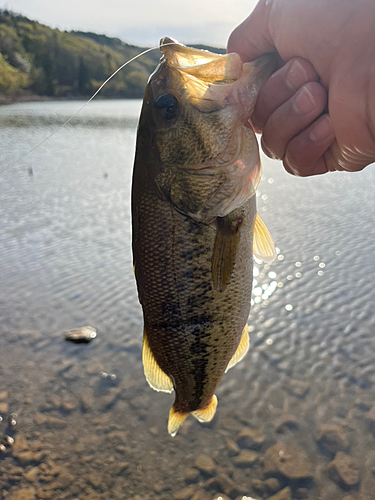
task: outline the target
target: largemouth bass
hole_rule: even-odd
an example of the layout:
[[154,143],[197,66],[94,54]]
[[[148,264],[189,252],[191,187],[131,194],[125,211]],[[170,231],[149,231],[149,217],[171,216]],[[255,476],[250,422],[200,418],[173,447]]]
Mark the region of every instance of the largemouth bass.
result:
[[166,37],[159,42],[163,57],[147,83],[138,129],[132,191],[132,214],[134,270],[144,318],[143,364],[146,380],[156,391],[175,392],[175,401],[169,415],[168,431],[173,436],[190,412],[200,421],[210,421],[215,413],[217,402],[215,391],[225,372],[244,357],[249,347],[247,324],[252,290],[253,254],[266,261],[272,261],[275,255],[272,239],[256,211],[255,195],[261,174],[258,146],[253,130],[244,124],[254,108],[259,89],[275,69],[277,63],[274,55],[268,54],[255,62],[243,64],[237,54],[219,55],[186,47]]

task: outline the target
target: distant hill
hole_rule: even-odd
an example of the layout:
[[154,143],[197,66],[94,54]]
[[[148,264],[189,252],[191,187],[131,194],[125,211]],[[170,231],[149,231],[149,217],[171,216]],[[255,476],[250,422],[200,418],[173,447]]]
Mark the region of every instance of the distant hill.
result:
[[[78,31],[67,32],[54,29],[7,10],[0,10],[0,96],[12,97],[30,95],[60,97],[69,97],[90,96],[121,64],[146,49],[127,44],[117,38],[110,38],[105,35]],[[101,91],[102,97],[141,98],[149,75],[154,69],[160,57],[160,52],[156,50],[148,53],[119,72]],[[221,50],[200,46],[202,48],[223,52]]]

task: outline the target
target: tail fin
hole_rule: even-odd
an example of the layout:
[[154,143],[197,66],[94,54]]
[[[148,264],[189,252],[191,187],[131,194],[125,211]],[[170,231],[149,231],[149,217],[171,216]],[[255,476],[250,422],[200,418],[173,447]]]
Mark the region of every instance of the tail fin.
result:
[[[200,422],[207,422],[211,421],[215,414],[217,405],[217,399],[216,395],[213,395],[211,401],[208,406],[202,409],[197,410],[192,412],[192,415]],[[185,420],[188,417],[189,413],[180,413],[175,411],[173,406],[169,413],[168,428],[168,432],[173,438],[177,433],[179,428]]]
[[198,421],[203,422],[207,422],[211,421],[215,414],[217,405],[217,399],[216,395],[213,395],[211,401],[207,407],[192,412],[192,414]]

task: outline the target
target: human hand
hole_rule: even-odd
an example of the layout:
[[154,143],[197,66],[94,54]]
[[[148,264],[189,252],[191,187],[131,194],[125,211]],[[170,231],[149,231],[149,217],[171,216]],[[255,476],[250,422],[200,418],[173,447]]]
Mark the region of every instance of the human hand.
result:
[[269,157],[282,159],[286,169],[291,173],[304,176],[324,173],[330,170],[358,171],[375,160],[375,66],[373,59],[375,36],[372,27],[375,20],[375,4],[368,0],[361,0],[354,4],[349,0],[317,0],[313,3],[307,0],[275,0],[268,2],[261,0],[253,12],[231,35],[228,44],[228,52],[238,52],[244,62],[253,60],[263,53],[277,50],[286,64],[273,75],[262,88],[251,120],[257,132],[262,132],[262,147]]

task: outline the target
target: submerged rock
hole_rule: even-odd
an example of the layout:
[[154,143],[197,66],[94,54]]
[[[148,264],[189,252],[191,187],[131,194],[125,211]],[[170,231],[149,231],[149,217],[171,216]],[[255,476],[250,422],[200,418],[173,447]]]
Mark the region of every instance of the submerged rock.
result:
[[280,490],[281,486],[281,485],[280,481],[276,478],[270,478],[264,481],[264,487],[267,493],[272,494],[273,494]]
[[257,460],[258,459],[258,455],[255,451],[249,450],[242,450],[233,460],[234,464],[238,467],[244,467],[244,468],[252,466]]
[[274,495],[268,498],[267,500],[292,500],[292,492],[290,487],[287,487],[285,488]]
[[193,486],[191,485],[177,492],[173,495],[173,499],[176,500],[190,500],[192,496],[195,492],[196,488]]
[[352,457],[348,455],[341,451],[339,451],[336,455],[334,460],[328,464],[328,471],[331,478],[334,481],[340,486],[344,488],[352,487],[358,484],[360,479],[359,470],[359,466],[356,460]]
[[8,398],[8,391],[0,391],[0,401],[6,401]]
[[253,429],[248,427],[244,427],[238,435],[236,439],[238,445],[242,448],[248,448],[258,450],[262,447],[265,438],[262,429]]
[[86,326],[68,331],[65,336],[65,339],[76,343],[88,343],[96,337],[97,335],[96,329],[90,326]]
[[275,431],[278,433],[284,433],[288,431],[297,430],[299,426],[299,424],[298,420],[294,415],[290,414],[283,414],[277,421],[275,425]]
[[8,496],[9,500],[34,500],[35,498],[35,489],[33,488],[23,488]]
[[196,459],[195,463],[195,467],[201,471],[202,472],[209,475],[214,475],[215,471],[215,463],[212,458],[207,455],[202,454]]
[[0,414],[4,414],[8,413],[9,409],[9,404],[5,402],[0,402]]
[[215,489],[221,491],[227,495],[231,497],[241,492],[238,486],[228,475],[224,473],[220,473],[215,477],[210,479],[206,482],[204,486],[206,490],[210,490]]
[[303,398],[305,397],[309,389],[309,382],[290,378],[289,377],[285,380],[284,384],[284,388],[285,388],[287,392],[302,399]]
[[340,425],[334,425],[326,424],[321,427],[317,436],[317,441],[320,447],[323,451],[328,453],[335,454],[339,451],[345,451],[349,445],[349,441],[345,429]]
[[202,490],[198,490],[191,498],[190,500],[212,500],[210,495],[206,492]]
[[291,480],[303,479],[312,477],[312,464],[307,456],[303,451],[298,449],[291,445],[282,443],[277,443],[272,446],[265,452],[264,459],[264,470],[267,475],[268,473],[275,474],[280,474]]
[[199,471],[196,469],[188,469],[185,471],[185,475],[184,477],[186,482],[189,483],[194,483],[198,482],[200,475]]

